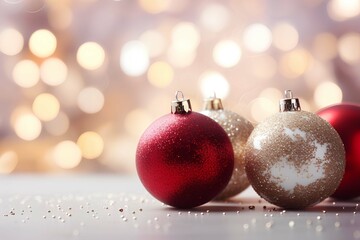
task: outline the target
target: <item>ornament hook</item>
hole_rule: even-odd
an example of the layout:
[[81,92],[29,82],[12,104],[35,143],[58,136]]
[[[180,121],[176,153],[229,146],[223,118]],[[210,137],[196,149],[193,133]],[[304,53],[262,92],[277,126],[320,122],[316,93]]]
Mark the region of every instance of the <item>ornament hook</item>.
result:
[[[176,91],[175,94],[176,101],[184,101],[184,95],[182,91]],[[179,99],[179,95],[181,94],[181,99]]]
[[285,98],[291,98],[289,99],[293,98],[293,95],[291,90],[285,90],[284,94]]

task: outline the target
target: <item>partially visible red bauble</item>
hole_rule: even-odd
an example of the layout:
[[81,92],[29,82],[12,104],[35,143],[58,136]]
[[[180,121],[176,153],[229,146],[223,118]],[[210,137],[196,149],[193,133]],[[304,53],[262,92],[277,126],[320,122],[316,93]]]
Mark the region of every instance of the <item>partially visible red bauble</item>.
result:
[[[155,198],[168,205],[178,208],[192,208],[206,203],[211,200],[223,190],[227,185],[232,175],[234,164],[234,155],[232,145],[226,133],[220,125],[210,118],[199,113],[191,112],[190,102],[185,101],[173,101],[179,106],[175,107],[174,113],[165,115],[154,121],[144,132],[139,141],[136,154],[136,166],[139,177],[144,186]],[[189,105],[189,110],[184,110],[184,103]]]
[[318,113],[318,115],[329,122],[336,130],[340,136],[344,144],[346,153],[346,167],[344,176],[339,186],[332,197],[340,199],[351,199],[360,196],[360,105],[344,104],[339,104],[321,109]]

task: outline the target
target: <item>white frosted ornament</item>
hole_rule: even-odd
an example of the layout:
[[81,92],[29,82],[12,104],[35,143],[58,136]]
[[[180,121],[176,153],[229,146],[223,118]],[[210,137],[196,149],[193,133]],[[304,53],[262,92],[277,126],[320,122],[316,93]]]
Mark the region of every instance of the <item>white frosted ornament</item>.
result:
[[226,187],[220,194],[215,197],[215,200],[221,200],[229,198],[234,196],[238,194],[244,190],[250,185],[245,172],[245,162],[244,151],[246,142],[254,127],[250,122],[238,114],[234,112],[228,110],[224,110],[222,104],[221,99],[215,96],[204,100],[204,110],[200,112],[216,121],[225,131],[227,133],[232,145],[234,152],[234,168],[231,179]]
[[257,125],[247,141],[245,152],[246,163],[245,167],[248,178],[255,191],[263,198],[273,204],[285,208],[305,208],[320,202],[331,195],[337,188],[343,176],[345,169],[345,153],[342,141],[335,129],[327,122],[315,114],[301,110],[299,100],[292,97],[292,93],[289,90],[285,92],[285,98],[280,100],[280,112],[271,116],[261,123]]

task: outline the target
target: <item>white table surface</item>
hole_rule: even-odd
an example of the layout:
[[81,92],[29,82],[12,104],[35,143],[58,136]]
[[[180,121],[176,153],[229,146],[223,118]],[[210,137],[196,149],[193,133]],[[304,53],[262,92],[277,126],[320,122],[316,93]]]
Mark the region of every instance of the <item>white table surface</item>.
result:
[[302,239],[360,239],[360,199],[344,202],[336,201],[329,199],[318,205],[309,209],[301,211],[284,211],[271,205],[258,197],[251,187],[230,202],[212,202],[191,210],[178,210],[164,205],[153,198],[146,192],[136,176],[127,177],[115,175],[11,175],[0,177],[0,240],[35,239],[84,239],[88,240],[95,239]]

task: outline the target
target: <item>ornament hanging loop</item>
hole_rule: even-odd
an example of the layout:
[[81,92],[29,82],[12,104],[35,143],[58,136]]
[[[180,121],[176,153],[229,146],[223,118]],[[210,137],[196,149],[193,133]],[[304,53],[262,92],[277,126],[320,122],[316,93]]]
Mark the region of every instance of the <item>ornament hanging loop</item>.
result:
[[192,111],[191,104],[190,100],[184,98],[184,93],[183,95],[182,91],[176,91],[175,94],[175,101],[172,101],[171,108],[171,113],[174,114],[184,114],[189,113]]
[[285,98],[280,100],[279,105],[280,112],[297,111],[301,111],[300,103],[298,98],[294,98],[291,90],[285,90],[284,95]]

